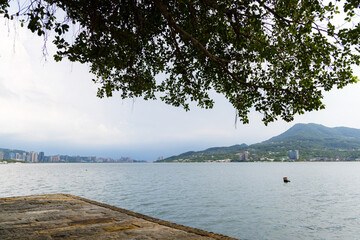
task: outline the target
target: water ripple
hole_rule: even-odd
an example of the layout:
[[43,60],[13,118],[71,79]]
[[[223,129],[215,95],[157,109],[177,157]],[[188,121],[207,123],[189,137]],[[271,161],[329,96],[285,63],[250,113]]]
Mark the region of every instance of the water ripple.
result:
[[[228,235],[242,239],[258,240],[273,239],[353,239],[353,236],[360,236],[360,223],[358,215],[360,211],[360,174],[360,163],[274,163],[200,164],[189,164],[18,164],[0,165],[0,197],[63,192],[77,195],[170,221]],[[289,176],[292,182],[285,185],[282,181],[283,176]]]

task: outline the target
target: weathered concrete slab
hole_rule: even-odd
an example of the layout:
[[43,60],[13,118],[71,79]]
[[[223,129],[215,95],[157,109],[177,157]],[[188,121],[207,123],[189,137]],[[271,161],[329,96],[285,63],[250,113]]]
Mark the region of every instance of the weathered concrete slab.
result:
[[45,195],[38,195],[18,197],[0,198],[0,239],[110,239],[190,239],[197,240],[218,239],[229,240],[235,238],[232,238],[164,221],[116,207],[104,204],[68,194],[49,194]]

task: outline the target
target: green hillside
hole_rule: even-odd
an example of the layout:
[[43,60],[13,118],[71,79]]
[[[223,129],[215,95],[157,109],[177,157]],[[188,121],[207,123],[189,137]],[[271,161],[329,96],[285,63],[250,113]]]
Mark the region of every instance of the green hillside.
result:
[[329,128],[322,125],[316,124],[296,124],[291,128],[287,131],[279,135],[268,140],[263,142],[264,143],[278,142],[289,141],[322,141],[322,142],[326,141],[332,144],[331,141],[340,142],[344,141],[348,143],[342,147],[353,148],[352,146],[359,146],[360,140],[360,129],[356,129],[343,127]]
[[201,162],[210,160],[221,160],[226,159],[237,160],[236,156],[235,154],[239,152],[244,151],[249,147],[245,144],[240,144],[242,145],[236,145],[228,147],[215,147],[207,149],[203,151],[197,151],[199,152],[192,151],[186,152],[179,155],[170,157],[163,160],[162,160],[156,162],[171,162],[175,161],[186,162]]
[[[330,128],[317,124],[297,124],[285,132],[266,141],[248,146],[244,144],[227,147],[218,147],[207,149],[203,151],[193,152],[188,152],[167,158],[158,162],[191,162],[214,161],[218,160],[235,161],[279,161],[287,159],[289,150],[299,150],[301,160],[334,160],[338,159],[343,160],[354,160],[360,157],[360,129],[341,127]],[[244,158],[245,151],[247,156]]]

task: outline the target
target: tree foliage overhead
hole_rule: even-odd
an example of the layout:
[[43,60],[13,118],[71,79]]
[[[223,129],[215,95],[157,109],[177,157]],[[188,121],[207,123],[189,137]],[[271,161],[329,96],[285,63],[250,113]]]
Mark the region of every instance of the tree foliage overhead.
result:
[[[98,97],[111,96],[114,91],[120,91],[122,98],[141,97],[148,99],[160,98],[167,103],[176,106],[181,106],[188,110],[190,101],[195,101],[201,107],[210,108],[214,105],[209,93],[212,89],[225,96],[237,111],[241,121],[247,124],[249,111],[253,109],[264,114],[263,120],[266,124],[279,118],[289,121],[293,120],[294,115],[324,108],[322,101],[322,91],[327,91],[335,87],[341,88],[347,84],[356,82],[351,66],[359,63],[358,49],[360,28],[356,20],[359,1],[347,0],[347,2],[311,0],[298,1],[292,0],[125,0],[120,1],[108,0],[28,0],[20,4],[18,12],[10,13],[9,1],[0,0],[0,12],[9,18],[15,16],[31,30],[45,36],[54,29],[55,35],[54,42],[58,49],[54,59],[58,60],[65,59],[89,64],[91,71],[96,77],[94,81],[101,84],[98,93]],[[68,40],[67,33],[71,23],[78,27],[74,38]],[[60,10],[65,15],[64,19],[55,18]],[[166,76],[156,78],[160,74]]]

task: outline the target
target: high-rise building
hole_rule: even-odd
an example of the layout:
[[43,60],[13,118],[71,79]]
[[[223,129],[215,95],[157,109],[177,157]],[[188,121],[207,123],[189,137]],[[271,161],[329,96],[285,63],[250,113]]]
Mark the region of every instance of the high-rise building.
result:
[[16,153],[15,155],[15,159],[18,160],[22,160],[22,154],[20,153]]
[[31,162],[31,156],[29,152],[27,155],[26,153],[26,157],[25,161],[30,162]]
[[292,160],[298,160],[299,158],[299,151],[297,150],[290,150],[289,153],[289,159]]
[[38,155],[37,152],[30,151],[32,152],[29,153],[30,157],[30,162],[38,162],[38,158],[37,160]]
[[248,161],[249,152],[247,151],[243,151],[245,152],[235,154],[239,156],[239,160],[242,161]]
[[0,152],[0,160],[3,160],[4,158],[4,153],[2,152]]
[[51,162],[60,162],[60,155],[55,155],[57,156],[51,156]]
[[248,161],[248,157],[249,153],[248,151],[244,151],[244,156],[243,160],[246,161]]
[[39,162],[44,162],[44,152],[39,152],[38,159]]

